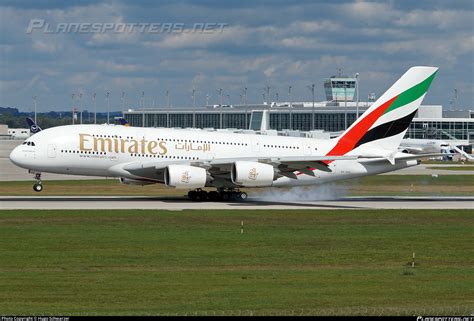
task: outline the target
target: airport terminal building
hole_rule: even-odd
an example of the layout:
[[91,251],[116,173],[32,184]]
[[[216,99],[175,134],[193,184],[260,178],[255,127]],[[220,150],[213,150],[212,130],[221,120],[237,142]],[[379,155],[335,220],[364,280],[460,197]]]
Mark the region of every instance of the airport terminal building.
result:
[[[259,104],[237,105],[219,105],[191,108],[182,108],[130,109],[123,112],[123,116],[132,126],[145,127],[187,128],[192,127],[210,129],[263,130],[277,131],[279,135],[305,136],[305,132],[314,131],[330,132],[334,136],[347,128],[375,101],[375,97],[371,96],[368,102],[357,102],[354,98],[355,78],[332,77],[324,82],[327,102],[276,102]],[[408,131],[405,138],[439,139],[460,141],[466,145],[474,145],[474,111],[444,111],[442,105],[421,105]]]

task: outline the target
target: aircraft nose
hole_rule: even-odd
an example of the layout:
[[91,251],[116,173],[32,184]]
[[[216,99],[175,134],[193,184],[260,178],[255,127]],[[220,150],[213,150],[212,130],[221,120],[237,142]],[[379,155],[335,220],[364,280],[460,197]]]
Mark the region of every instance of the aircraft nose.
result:
[[20,150],[21,146],[17,146],[11,152],[9,157],[11,162],[16,165],[21,167],[22,166],[24,162],[24,158]]

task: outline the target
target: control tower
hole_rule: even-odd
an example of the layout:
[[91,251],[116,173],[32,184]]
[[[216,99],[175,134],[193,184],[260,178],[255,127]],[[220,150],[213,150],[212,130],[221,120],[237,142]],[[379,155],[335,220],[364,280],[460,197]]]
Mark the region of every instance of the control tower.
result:
[[356,78],[350,78],[346,76],[338,75],[340,76],[332,76],[324,81],[324,85],[326,97],[326,100],[330,102],[335,102],[354,101],[354,96],[356,84]]

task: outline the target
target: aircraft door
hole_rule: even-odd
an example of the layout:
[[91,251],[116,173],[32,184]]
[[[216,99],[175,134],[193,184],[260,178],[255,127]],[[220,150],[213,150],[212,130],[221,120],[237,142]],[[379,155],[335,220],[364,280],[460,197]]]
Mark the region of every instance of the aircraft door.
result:
[[56,156],[56,152],[57,148],[56,145],[52,144],[50,144],[49,143],[47,152],[48,158],[55,158]]
[[303,144],[303,151],[305,156],[310,156],[312,153],[312,148],[311,144],[306,142],[306,143]]
[[257,138],[253,138],[252,141],[252,151],[255,152],[259,152],[260,150],[260,143],[258,139]]

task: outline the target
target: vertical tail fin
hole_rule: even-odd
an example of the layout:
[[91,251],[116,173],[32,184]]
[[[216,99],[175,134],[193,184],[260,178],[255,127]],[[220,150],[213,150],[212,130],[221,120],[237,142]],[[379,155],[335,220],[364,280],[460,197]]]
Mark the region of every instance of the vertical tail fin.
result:
[[337,139],[337,143],[328,155],[343,155],[361,146],[372,146],[395,151],[400,144],[428,89],[438,70],[436,67],[429,67],[419,66],[411,68],[394,84],[365,112]]
[[120,125],[126,126],[130,126],[126,119],[124,118],[119,118]]
[[34,134],[37,133],[42,130],[30,117],[27,117],[26,120],[28,125],[30,129],[30,134]]

